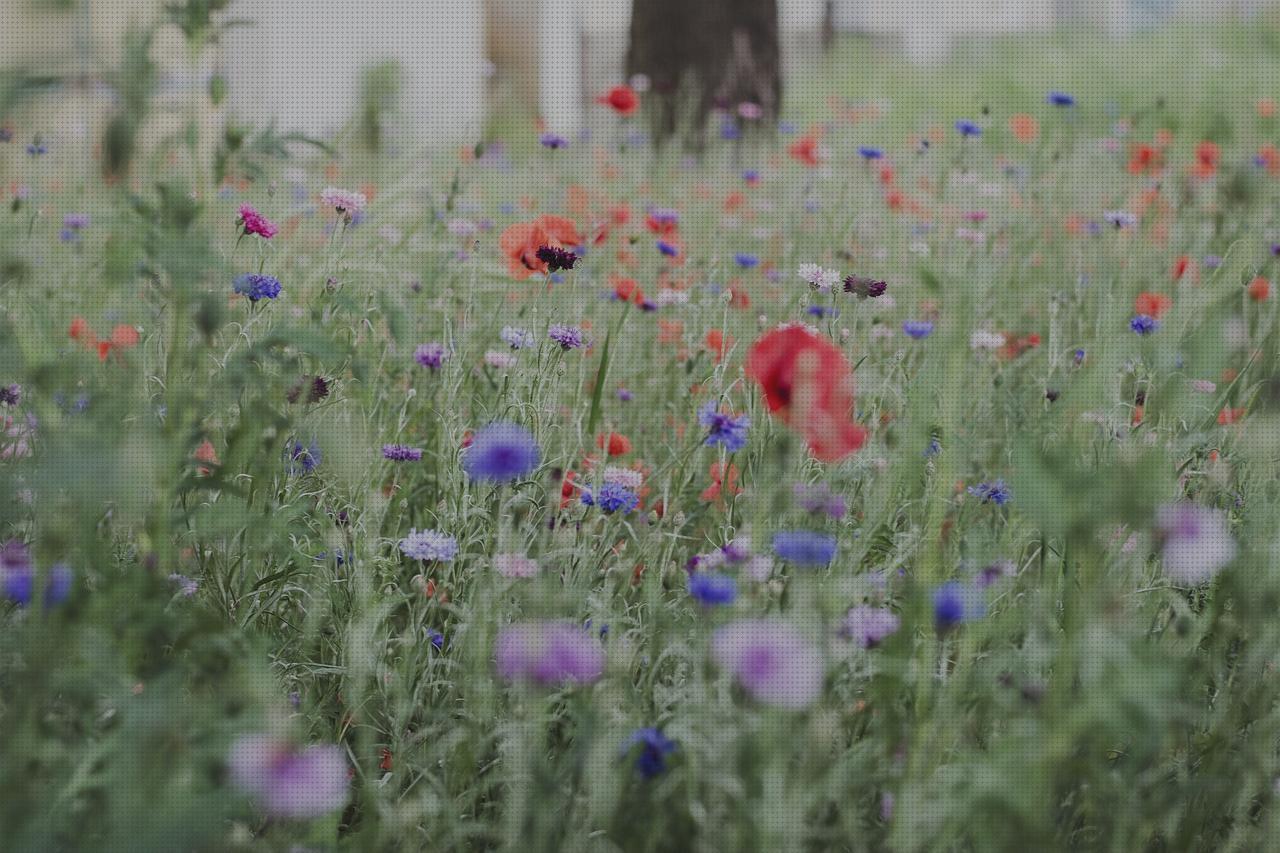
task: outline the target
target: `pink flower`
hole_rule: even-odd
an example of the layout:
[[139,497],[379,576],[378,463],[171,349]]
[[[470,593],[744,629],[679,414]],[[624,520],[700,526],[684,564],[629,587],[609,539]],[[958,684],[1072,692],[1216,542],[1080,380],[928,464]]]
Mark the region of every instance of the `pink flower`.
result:
[[494,568],[501,576],[509,578],[533,578],[539,573],[539,565],[535,560],[518,553],[496,554],[493,559]]
[[495,658],[499,677],[508,682],[523,681],[545,686],[551,686],[569,683],[588,684],[595,682],[602,676],[605,666],[605,652],[603,646],[590,632],[571,623],[554,621],[512,623],[500,630],[495,643]]
[[737,680],[752,698],[764,704],[791,710],[803,709],[818,700],[822,693],[825,677],[820,650],[805,639],[788,623],[774,619],[743,619],[718,629],[711,639],[711,656],[718,666],[733,673]]
[[348,802],[349,768],[342,748],[336,745],[314,745],[299,749],[284,741],[267,734],[255,734],[242,737],[232,746],[227,762],[231,777],[237,786],[254,797],[268,815],[281,818],[310,818],[322,816],[343,807]]
[[321,192],[321,200],[327,205],[334,208],[336,212],[345,215],[348,219],[361,212],[367,204],[367,199],[365,195],[359,192],[345,190],[333,187],[328,187]]
[[243,205],[240,209],[240,222],[246,235],[256,234],[266,239],[273,237],[278,231],[277,226],[259,213],[251,205]]

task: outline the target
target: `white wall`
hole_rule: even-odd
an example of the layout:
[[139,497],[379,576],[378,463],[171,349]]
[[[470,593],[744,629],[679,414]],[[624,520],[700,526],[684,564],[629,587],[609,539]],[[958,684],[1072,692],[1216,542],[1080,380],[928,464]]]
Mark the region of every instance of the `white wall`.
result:
[[397,59],[405,69],[404,108],[423,135],[422,143],[465,140],[478,133],[485,111],[485,58],[483,10],[481,0],[275,0],[241,7],[243,14],[257,22],[253,27],[233,30],[225,47],[225,65],[231,88],[232,113],[261,123],[275,118],[280,128],[324,135],[336,130],[350,118],[357,104],[360,69],[386,59]]

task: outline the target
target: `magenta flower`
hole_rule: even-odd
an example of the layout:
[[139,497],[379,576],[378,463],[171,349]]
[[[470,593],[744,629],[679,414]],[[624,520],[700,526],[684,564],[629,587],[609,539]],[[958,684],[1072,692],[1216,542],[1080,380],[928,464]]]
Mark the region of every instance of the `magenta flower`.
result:
[[496,670],[502,679],[510,682],[523,681],[545,686],[567,683],[594,683],[604,673],[605,651],[593,634],[572,623],[556,621],[513,623],[500,630],[495,643]]
[[737,680],[752,698],[764,704],[791,710],[802,709],[817,701],[822,692],[825,677],[820,650],[808,641],[788,623],[774,619],[743,619],[718,629],[712,637],[710,654],[717,665],[733,673]]
[[336,745],[313,745],[298,750],[287,742],[267,734],[254,734],[241,737],[232,747],[227,762],[231,777],[235,784],[253,797],[269,816],[280,818],[315,818],[332,812],[347,804],[349,793],[349,768],[343,749]]
[[239,212],[239,220],[245,235],[258,235],[266,239],[273,237],[278,231],[277,226],[265,217],[260,214],[250,205],[242,205]]

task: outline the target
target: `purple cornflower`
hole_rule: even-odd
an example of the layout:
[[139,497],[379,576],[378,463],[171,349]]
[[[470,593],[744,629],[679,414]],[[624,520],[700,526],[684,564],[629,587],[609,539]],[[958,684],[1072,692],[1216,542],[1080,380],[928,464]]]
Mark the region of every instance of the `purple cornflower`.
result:
[[307,445],[303,445],[300,441],[294,440],[286,449],[286,468],[289,474],[294,475],[309,473],[315,469],[322,461],[322,455],[317,443],[313,440]]
[[857,643],[863,648],[868,649],[875,647],[888,637],[897,632],[900,626],[900,618],[889,609],[872,607],[867,605],[860,605],[849,610],[840,629],[840,635]]
[[639,502],[638,496],[620,484],[614,483],[606,483],[600,487],[599,496],[594,496],[590,490],[584,489],[581,495],[581,502],[588,506],[597,506],[608,515],[620,511],[625,515],[635,510]]
[[1073,361],[1076,366],[1081,366],[1084,362],[1087,354],[1085,349],[1081,348],[1077,348],[1073,354]]
[[435,342],[418,345],[414,353],[414,360],[420,365],[437,371],[449,357],[449,353],[443,344]]
[[536,252],[536,257],[546,264],[549,272],[554,273],[563,270],[569,270],[573,268],[578,259],[578,255],[571,251],[552,246],[540,246]]
[[1154,317],[1144,314],[1138,314],[1131,319],[1129,325],[1134,332],[1140,335],[1147,335],[1152,333],[1158,329],[1159,323]]
[[1016,566],[1011,560],[999,560],[982,568],[975,579],[976,585],[980,588],[987,588],[1005,577],[1011,576],[1016,573]]
[[300,750],[268,734],[242,736],[231,749],[227,762],[231,777],[237,786],[253,797],[268,815],[278,818],[315,818],[335,811],[347,804],[349,793],[348,763],[343,749],[336,745],[313,745]]
[[969,120],[962,119],[955,122],[955,129],[963,137],[971,137],[981,135],[982,129],[979,125]]
[[950,630],[963,622],[978,618],[985,614],[985,605],[981,591],[977,587],[964,584],[958,581],[949,581],[936,588],[933,595],[935,625],[941,633]]
[[843,496],[833,492],[829,487],[824,484],[813,485],[801,483],[797,483],[792,490],[797,502],[805,511],[812,513],[824,513],[834,519],[843,518],[847,512],[847,503]]
[[861,299],[876,298],[884,294],[887,289],[887,282],[866,277],[852,275],[844,278],[844,292],[857,295]]
[[675,742],[669,739],[657,728],[641,728],[632,733],[624,745],[622,751],[624,755],[628,754],[638,745],[642,746],[636,758],[635,767],[643,778],[650,779],[662,774],[667,770],[666,761],[667,757],[676,751],[677,746]]
[[1071,95],[1067,93],[1059,91],[1050,91],[1046,97],[1046,102],[1051,105],[1059,107],[1069,107],[1075,105],[1075,98]]
[[392,461],[420,461],[423,455],[423,450],[405,445],[391,444],[384,444],[382,450],[383,457]]
[[688,588],[690,596],[704,607],[709,608],[714,606],[731,604],[737,598],[737,586],[736,581],[732,576],[713,572],[693,572],[688,579]]
[[540,462],[541,451],[533,435],[527,428],[513,422],[493,422],[477,431],[470,444],[463,452],[462,464],[471,480],[499,483],[512,482],[530,474]]
[[634,399],[634,395],[628,388],[619,388],[617,392],[617,397],[620,402],[629,402]]
[[923,320],[906,320],[902,325],[903,332],[911,338],[917,340],[922,339],[930,335],[934,329],[934,325],[931,321]]
[[[29,606],[34,596],[36,569],[31,559],[29,550],[25,544],[15,539],[0,547],[0,588],[5,596],[23,607]],[[60,563],[51,567],[45,580],[44,601],[46,609],[61,603],[69,597],[74,577],[72,569],[67,565]]]
[[0,386],[0,404],[13,407],[20,405],[21,399],[22,389],[19,384],[15,383],[7,386]]
[[1161,558],[1165,574],[1173,581],[1188,585],[1199,585],[1208,581],[1236,557],[1237,547],[1231,535],[1227,515],[1220,510],[1200,506],[1188,501],[1161,506],[1156,517],[1156,536],[1161,548]]
[[811,705],[821,696],[825,677],[820,650],[808,641],[788,623],[774,618],[738,620],[717,630],[711,638],[711,657],[718,666],[732,673],[744,690],[756,701],[784,709],[799,710]]
[[656,245],[660,253],[669,257],[676,257],[679,253],[679,249],[674,245],[665,241],[659,240]]
[[263,299],[275,299],[281,291],[281,285],[278,279],[268,275],[252,273],[246,273],[235,278],[233,286],[234,292],[247,296],[250,301],[255,303]]
[[708,429],[708,434],[704,442],[708,446],[720,445],[730,452],[741,450],[746,444],[750,421],[746,415],[735,416],[719,412],[715,403],[711,402],[705,405],[699,412],[699,423]]
[[495,661],[499,677],[508,682],[527,682],[543,686],[553,686],[568,683],[591,684],[602,676],[606,662],[604,648],[591,632],[571,623],[560,621],[535,621],[510,624],[500,630],[495,642]]
[[549,327],[548,337],[560,345],[565,350],[581,348],[586,345],[582,330],[579,327],[559,324],[554,324]]
[[735,256],[735,261],[742,269],[752,269],[759,265],[760,261],[758,256],[748,253],[737,253]]
[[502,341],[515,350],[531,347],[535,345],[535,340],[533,334],[529,331],[525,329],[511,326],[505,326],[501,331],[499,335]]
[[883,155],[883,151],[878,148],[866,146],[859,146],[858,151],[859,155],[865,160],[869,161],[882,159]]
[[426,529],[419,531],[411,528],[410,533],[398,542],[399,551],[411,559],[432,562],[450,562],[458,553],[458,544],[455,538],[438,531]]
[[1011,494],[1002,478],[992,482],[983,482],[967,488],[968,493],[979,498],[983,504],[994,503],[998,506],[1004,506],[1011,498]]
[[540,135],[540,144],[549,149],[556,150],[564,147],[568,145],[568,140],[564,137],[556,133],[548,132]]
[[800,566],[817,567],[829,565],[834,559],[837,548],[836,538],[815,532],[803,530],[780,531],[774,535],[772,543],[774,552],[780,559]]

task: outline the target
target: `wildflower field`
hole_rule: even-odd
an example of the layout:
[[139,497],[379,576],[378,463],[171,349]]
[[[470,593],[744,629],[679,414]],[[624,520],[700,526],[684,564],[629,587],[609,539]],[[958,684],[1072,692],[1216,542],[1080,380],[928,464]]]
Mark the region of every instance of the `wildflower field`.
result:
[[[17,851],[428,850],[668,851],[985,850],[1267,850],[1280,838],[1280,354],[1275,278],[1280,265],[1280,37],[1265,29],[1165,35],[1060,54],[1009,48],[927,72],[887,61],[852,80],[850,45],[766,128],[752,104],[727,106],[696,153],[649,140],[644,90],[600,92],[594,134],[561,136],[509,115],[474,148],[367,155],[340,141],[325,149],[218,142],[214,157],[182,138],[109,181],[31,116],[5,124],[0,251],[0,848]],[[1158,57],[1142,75],[1126,49]]]

